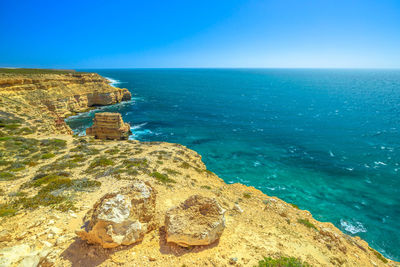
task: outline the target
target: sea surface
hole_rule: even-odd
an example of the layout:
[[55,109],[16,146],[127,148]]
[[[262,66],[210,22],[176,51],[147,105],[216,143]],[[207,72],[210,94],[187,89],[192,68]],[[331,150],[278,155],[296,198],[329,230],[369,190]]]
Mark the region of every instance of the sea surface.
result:
[[359,236],[368,241],[370,245],[391,259],[400,260],[400,70],[274,69],[116,69],[112,70],[90,70],[113,80],[113,85],[130,89],[134,100],[69,118],[68,123],[76,133],[81,133],[90,125],[95,112],[104,111],[121,112],[124,121],[131,123],[133,134],[130,138],[145,141],[164,141],[183,144],[201,154],[208,168],[229,183],[238,182],[256,187],[271,196],[276,196],[310,211],[317,220],[331,222],[347,234]]

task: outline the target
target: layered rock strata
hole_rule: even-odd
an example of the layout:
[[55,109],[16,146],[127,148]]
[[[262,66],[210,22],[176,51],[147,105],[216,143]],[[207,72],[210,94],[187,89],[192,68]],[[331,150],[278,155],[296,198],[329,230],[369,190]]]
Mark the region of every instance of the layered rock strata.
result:
[[129,124],[123,122],[121,114],[117,113],[103,112],[105,113],[96,113],[93,122],[95,123],[91,127],[86,129],[86,134],[93,136],[97,139],[110,140],[124,140],[128,139],[128,138],[131,133]]
[[97,106],[110,105],[131,99],[131,93],[126,89],[117,88],[110,85],[108,80],[95,73],[84,73],[73,72],[61,74],[20,74],[0,73],[0,102],[7,103],[3,107],[8,106],[8,111],[13,108],[16,114],[26,115],[30,115],[38,121],[35,124],[45,123],[43,134],[54,133],[72,133],[71,129],[64,123],[64,118],[77,113],[86,111],[92,107]]

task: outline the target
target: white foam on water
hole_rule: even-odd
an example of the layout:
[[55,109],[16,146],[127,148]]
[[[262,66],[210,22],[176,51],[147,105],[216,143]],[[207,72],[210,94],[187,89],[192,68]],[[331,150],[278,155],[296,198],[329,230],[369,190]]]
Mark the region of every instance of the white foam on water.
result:
[[121,84],[121,81],[114,79],[113,79],[109,77],[103,77],[106,78],[110,83],[110,85],[115,87],[116,85]]
[[144,123],[143,123],[131,126],[132,135],[129,136],[129,140],[135,140],[135,139],[144,135],[150,135],[154,134],[151,130],[147,129],[142,129],[142,128],[149,123],[146,122]]
[[351,223],[342,219],[340,221],[341,226],[343,227],[345,231],[352,233],[350,234],[355,234],[361,232],[367,232],[367,230],[361,222],[355,222]]
[[141,128],[146,125],[147,125],[147,122],[139,124],[136,125],[133,125],[131,128],[131,130],[136,130]]

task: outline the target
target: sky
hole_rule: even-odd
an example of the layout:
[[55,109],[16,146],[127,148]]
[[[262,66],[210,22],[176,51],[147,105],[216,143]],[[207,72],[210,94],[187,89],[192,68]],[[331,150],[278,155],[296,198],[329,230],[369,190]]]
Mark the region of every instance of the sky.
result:
[[88,1],[0,0],[0,67],[89,68],[293,68],[400,68],[400,0],[218,0],[180,1],[126,0]]

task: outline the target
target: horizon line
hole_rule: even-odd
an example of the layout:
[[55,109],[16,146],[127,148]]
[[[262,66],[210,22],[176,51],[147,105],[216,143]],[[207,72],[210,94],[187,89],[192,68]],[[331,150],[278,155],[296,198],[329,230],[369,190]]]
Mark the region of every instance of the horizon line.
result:
[[0,66],[0,69],[41,69],[64,70],[82,70],[89,69],[98,70],[102,70],[121,69],[119,70],[128,69],[300,69],[298,70],[305,69],[324,69],[328,70],[332,69],[343,70],[400,70],[400,67],[80,67],[76,68],[72,67],[17,67],[6,67]]

